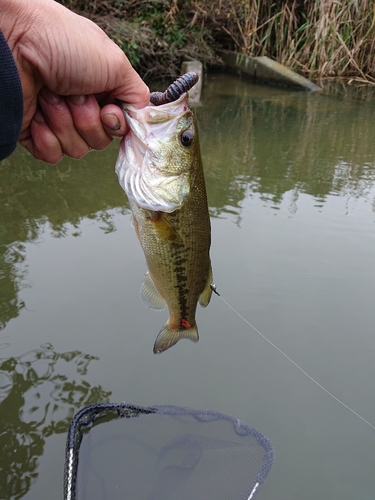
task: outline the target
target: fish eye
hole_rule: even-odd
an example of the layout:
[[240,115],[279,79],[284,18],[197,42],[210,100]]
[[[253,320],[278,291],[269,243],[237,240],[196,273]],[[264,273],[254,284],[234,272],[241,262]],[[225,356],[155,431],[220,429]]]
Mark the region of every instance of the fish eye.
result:
[[181,145],[185,146],[183,147],[188,147],[192,144],[194,136],[193,135],[191,131],[187,130],[181,133],[180,138]]

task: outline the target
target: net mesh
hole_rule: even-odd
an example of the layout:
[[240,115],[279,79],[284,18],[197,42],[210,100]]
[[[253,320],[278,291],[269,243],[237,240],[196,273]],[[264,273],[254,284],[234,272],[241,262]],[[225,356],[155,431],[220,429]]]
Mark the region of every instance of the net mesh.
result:
[[67,441],[64,482],[64,500],[77,500],[132,499],[137,500],[226,500],[230,499],[247,500],[255,498],[273,463],[274,452],[270,441],[260,433],[239,420],[220,413],[173,406],[139,407],[122,403],[90,405],[77,413],[70,424]]

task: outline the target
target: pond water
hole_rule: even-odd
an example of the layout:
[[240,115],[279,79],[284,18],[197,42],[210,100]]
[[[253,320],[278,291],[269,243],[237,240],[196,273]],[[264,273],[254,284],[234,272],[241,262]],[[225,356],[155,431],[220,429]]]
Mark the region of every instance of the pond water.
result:
[[[208,308],[198,310],[199,342],[182,341],[162,355],[153,355],[153,343],[167,315],[146,309],[139,300],[139,290],[145,270],[144,257],[129,221],[129,207],[114,172],[118,141],[102,153],[94,152],[79,161],[66,159],[54,167],[35,160],[20,148],[0,165],[0,394],[1,450],[0,499],[62,499],[64,454],[67,426],[73,414],[87,404],[102,401],[121,401],[144,406],[169,404],[217,411],[239,418],[268,437],[275,447],[275,463],[258,497],[265,500],[374,499],[375,485],[374,464],[375,430],[317,386],[228,307],[220,298],[214,295]],[[375,426],[374,382],[375,378],[375,147],[375,88],[326,85],[323,92],[313,94],[255,85],[231,75],[211,74],[205,82],[202,105],[197,108],[212,227],[212,262],[215,282],[224,299],[266,337],[336,397]]]

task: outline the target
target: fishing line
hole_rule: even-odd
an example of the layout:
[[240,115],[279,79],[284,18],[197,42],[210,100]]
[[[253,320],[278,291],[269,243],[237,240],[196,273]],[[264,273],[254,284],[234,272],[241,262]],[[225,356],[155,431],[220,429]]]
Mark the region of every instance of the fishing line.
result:
[[370,423],[363,417],[354,410],[339,399],[330,392],[311,376],[285,353],[273,343],[263,334],[244,317],[234,308],[217,292],[216,285],[212,283],[211,288],[216,295],[218,295],[225,304],[240,318],[249,326],[275,349],[281,354],[299,370],[315,384],[333,399],[359,418],[366,424],[374,430],[375,430],[375,426]]

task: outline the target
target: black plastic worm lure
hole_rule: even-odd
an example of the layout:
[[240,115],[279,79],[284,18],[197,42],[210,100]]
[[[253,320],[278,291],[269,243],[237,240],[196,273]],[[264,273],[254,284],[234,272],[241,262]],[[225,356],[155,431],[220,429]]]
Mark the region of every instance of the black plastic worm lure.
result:
[[198,82],[199,76],[196,72],[188,72],[175,80],[164,92],[152,92],[150,96],[150,102],[155,105],[160,105],[164,104],[178,100],[181,95],[187,92]]

